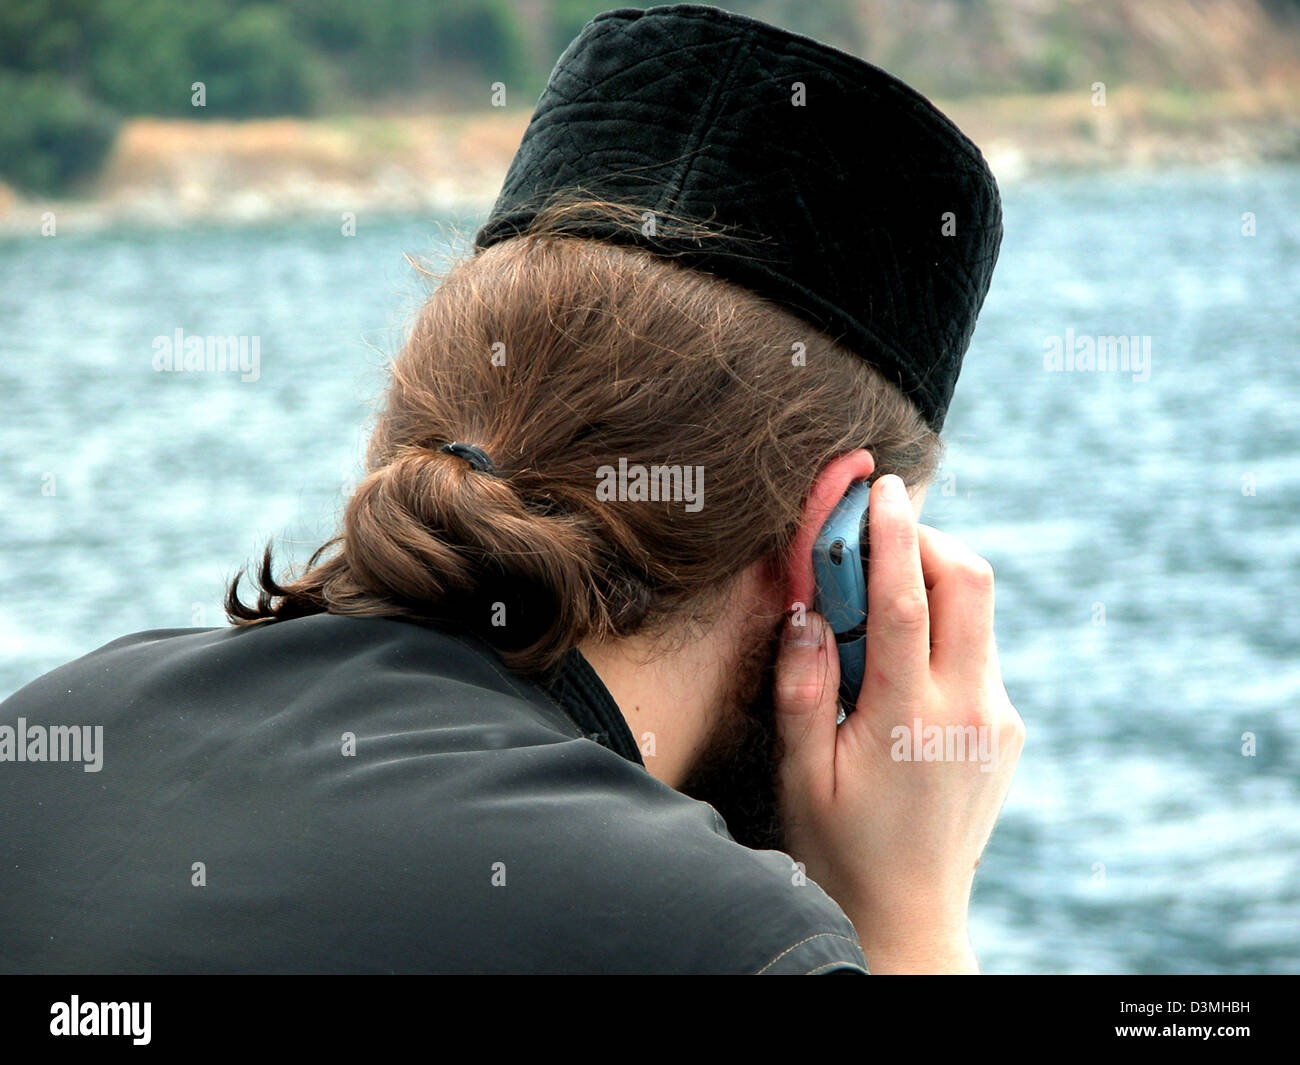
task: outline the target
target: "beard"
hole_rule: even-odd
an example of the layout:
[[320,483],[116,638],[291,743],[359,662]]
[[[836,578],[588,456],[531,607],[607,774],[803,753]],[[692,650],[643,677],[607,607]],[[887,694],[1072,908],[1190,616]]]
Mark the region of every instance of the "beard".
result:
[[775,668],[783,618],[770,627],[762,626],[746,643],[732,681],[714,708],[713,719],[717,722],[701,754],[693,762],[679,791],[694,799],[708,803],[721,815],[734,841],[753,849],[784,850],[784,834],[778,807],[777,774],[781,748],[776,729],[774,699]]

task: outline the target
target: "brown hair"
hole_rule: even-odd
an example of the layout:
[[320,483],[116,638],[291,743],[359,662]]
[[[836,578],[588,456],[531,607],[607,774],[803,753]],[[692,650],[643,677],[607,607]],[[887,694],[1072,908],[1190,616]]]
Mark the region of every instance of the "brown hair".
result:
[[[813,326],[748,290],[643,249],[577,237],[563,229],[569,206],[547,212],[524,234],[493,245],[452,268],[428,300],[394,366],[386,403],[368,447],[366,475],[347,504],[341,532],[313,554],[302,576],[279,584],[268,545],[257,578],[258,600],[246,606],[239,597],[240,571],[227,591],[226,612],[236,625],[321,613],[405,617],[473,631],[495,645],[511,669],[541,671],[582,640],[626,637],[702,610],[756,560],[777,559],[792,540],[815,476],[830,458],[861,446],[873,451],[877,470],[919,484],[934,474],[939,440],[895,386]],[[693,512],[681,500],[598,499],[598,471],[624,459],[630,467],[699,467],[708,481],[704,504]],[[479,446],[496,464],[495,476],[438,449],[451,440]],[[641,215],[610,205],[583,203],[581,209],[640,225]]]

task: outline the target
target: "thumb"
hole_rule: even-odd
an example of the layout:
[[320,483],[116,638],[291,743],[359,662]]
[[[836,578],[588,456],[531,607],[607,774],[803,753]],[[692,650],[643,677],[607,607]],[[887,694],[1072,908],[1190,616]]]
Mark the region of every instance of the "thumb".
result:
[[786,621],[777,658],[774,694],[776,728],[782,749],[781,775],[786,785],[804,792],[832,790],[838,707],[839,665],[830,628],[821,615],[809,610],[804,613],[801,625],[798,613]]

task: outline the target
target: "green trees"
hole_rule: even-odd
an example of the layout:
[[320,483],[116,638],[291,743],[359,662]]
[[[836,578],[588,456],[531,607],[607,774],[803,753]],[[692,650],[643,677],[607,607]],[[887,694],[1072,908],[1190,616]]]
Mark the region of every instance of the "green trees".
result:
[[[494,82],[506,84],[508,105],[525,109],[537,98],[553,61],[586,21],[601,10],[669,0],[0,0],[0,179],[30,191],[58,192],[98,169],[120,117],[140,115],[228,118],[347,111],[358,106],[486,108]],[[1159,24],[1137,17],[1145,0],[911,0],[906,4],[876,0],[721,0],[720,6],[766,19],[864,56],[932,95],[945,97],[1002,92],[1084,91],[1094,80],[1213,88],[1236,85],[1246,70],[1262,81],[1295,76],[1300,0],[1266,0],[1225,6],[1222,18],[1236,27],[1230,41],[1218,41],[1204,16],[1175,18],[1178,0]],[[203,83],[204,107],[191,103],[194,83]],[[1189,12],[1200,9],[1195,0],[1180,0]]]
[[[30,192],[63,191],[97,170],[111,144],[119,117],[133,114],[229,117],[306,113],[315,106],[323,79],[320,58],[298,35],[288,5],[224,0],[176,3],[171,0],[26,0],[0,5],[0,178]],[[207,106],[199,109],[191,103],[194,82],[203,82]]]
[[23,189],[37,191],[64,189],[96,171],[112,142],[118,120],[108,108],[84,94],[73,85],[51,73],[23,75],[0,69],[0,177]]
[[[18,0],[0,5],[0,178],[30,192],[60,192],[98,170],[121,116],[141,115],[222,118],[310,114],[323,106],[346,107],[358,101],[437,92],[444,98],[487,99],[491,81],[506,80],[522,102],[539,91],[557,44],[545,38],[552,0],[243,0]],[[575,27],[602,5],[583,1]],[[203,107],[193,104],[195,82],[203,84]]]
[[[318,56],[296,33],[290,13],[283,4],[212,0],[182,4],[167,0],[99,0],[93,18],[83,26],[78,72],[94,95],[123,114],[204,117],[238,117],[309,113],[316,103],[322,73]],[[203,82],[207,106],[198,109],[190,104],[194,82]]]

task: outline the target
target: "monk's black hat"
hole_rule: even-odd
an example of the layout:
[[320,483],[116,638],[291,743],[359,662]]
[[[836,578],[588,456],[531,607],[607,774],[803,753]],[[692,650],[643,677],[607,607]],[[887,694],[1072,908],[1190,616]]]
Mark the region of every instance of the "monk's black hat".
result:
[[651,248],[744,286],[800,315],[898,382],[933,428],[940,429],[998,256],[1002,227],[998,187],[979,150],[922,95],[872,64],[806,37],[714,7],[678,5],[604,12],[588,23],[559,59],[514,158],[497,202],[475,241],[479,249],[525,231],[547,201],[576,192],[724,229],[739,240],[724,251],[678,227],[637,227],[574,217],[574,233]]

